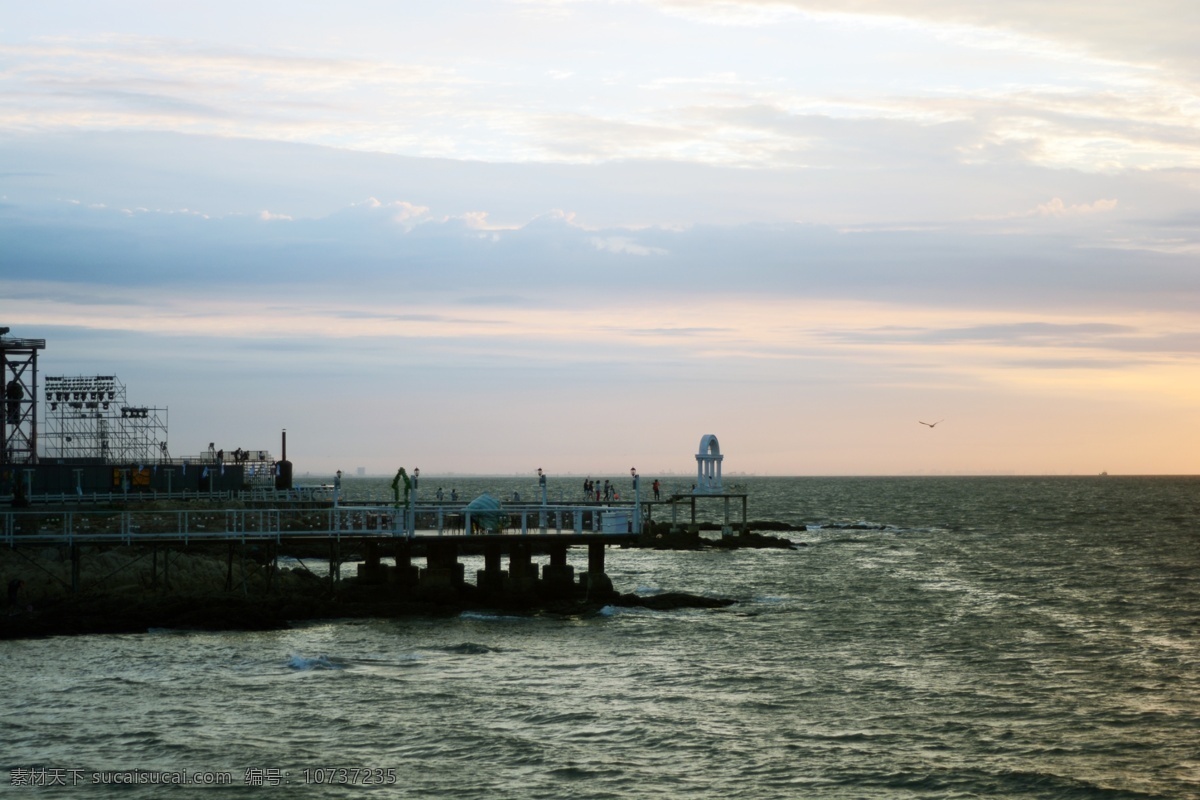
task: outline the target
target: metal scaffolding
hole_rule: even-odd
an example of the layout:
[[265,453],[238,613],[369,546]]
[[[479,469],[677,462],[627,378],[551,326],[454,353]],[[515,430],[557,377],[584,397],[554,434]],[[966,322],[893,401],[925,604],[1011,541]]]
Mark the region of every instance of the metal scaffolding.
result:
[[0,441],[4,445],[0,455],[0,464],[24,464],[37,462],[37,352],[45,347],[45,339],[19,339],[6,337],[10,329],[0,326],[0,376],[4,389],[3,411],[0,415]]
[[114,376],[80,376],[76,377],[48,376],[45,380],[45,429],[44,448],[46,457],[56,459],[97,459],[110,463],[157,463],[169,461],[170,457],[167,448],[167,410],[142,406],[132,406],[127,402],[125,386]]

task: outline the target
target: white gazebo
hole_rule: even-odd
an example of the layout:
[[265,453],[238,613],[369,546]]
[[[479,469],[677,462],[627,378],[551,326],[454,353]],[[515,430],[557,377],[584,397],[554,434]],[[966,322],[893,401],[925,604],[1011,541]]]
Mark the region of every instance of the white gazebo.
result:
[[697,466],[697,481],[694,494],[723,494],[721,471],[721,463],[723,459],[716,435],[709,434],[703,436],[700,443],[699,451],[696,456]]

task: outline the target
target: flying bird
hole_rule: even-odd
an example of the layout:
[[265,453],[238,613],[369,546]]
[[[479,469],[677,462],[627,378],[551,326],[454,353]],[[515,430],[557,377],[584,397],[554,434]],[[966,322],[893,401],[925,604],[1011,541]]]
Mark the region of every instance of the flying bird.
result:
[[925,425],[933,429],[936,425],[945,420],[940,420],[933,423],[928,423],[923,421],[919,421],[919,424]]

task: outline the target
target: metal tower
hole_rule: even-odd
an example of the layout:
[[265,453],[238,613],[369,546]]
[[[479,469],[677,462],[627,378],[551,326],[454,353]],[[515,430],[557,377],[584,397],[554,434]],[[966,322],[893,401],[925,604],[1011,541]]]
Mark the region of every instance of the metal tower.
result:
[[0,442],[3,446],[0,456],[0,465],[36,463],[37,459],[37,353],[45,347],[45,339],[17,339],[8,337],[9,327],[0,327],[0,379],[4,387],[3,409],[0,415]]

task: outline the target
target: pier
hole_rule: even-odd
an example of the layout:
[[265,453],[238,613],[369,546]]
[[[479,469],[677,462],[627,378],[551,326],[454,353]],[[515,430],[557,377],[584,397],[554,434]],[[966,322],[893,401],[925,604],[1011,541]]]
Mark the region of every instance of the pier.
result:
[[[635,468],[630,469],[631,490],[623,499],[608,480],[577,502],[548,500],[548,475],[537,469],[538,502],[523,502],[516,491],[504,502],[485,492],[468,502],[419,494],[420,469],[399,468],[388,495],[342,498],[340,470],[332,484],[296,485],[284,430],[277,459],[268,448],[222,447],[216,436],[202,452],[170,453],[166,407],[134,402],[116,374],[39,376],[39,357],[46,340],[14,338],[0,326],[0,382],[5,387],[0,420],[0,556],[7,592],[7,630],[49,631],[105,628],[98,620],[115,609],[149,625],[177,619],[169,609],[229,606],[241,594],[237,615],[274,607],[278,619],[379,610],[399,605],[486,603],[526,608],[613,601],[618,597],[604,568],[607,547],[639,544],[658,547],[698,545],[697,501],[724,501],[724,534],[731,534],[730,503],[741,499],[741,532],[746,532],[746,496],[722,488],[720,448],[713,434],[702,438],[692,490],[661,499],[658,480],[645,489]],[[482,557],[482,567],[468,583],[462,556]],[[567,557],[572,546],[586,549],[586,566]],[[661,506],[669,506],[670,526],[652,519]],[[53,618],[57,607],[76,609],[76,617]],[[358,574],[342,579],[342,566],[355,564]],[[679,519],[690,509],[690,526]]]
[[[358,567],[357,584],[365,586],[393,586],[401,595],[464,587],[464,567],[457,559],[462,552],[482,552],[486,567],[477,574],[475,588],[488,594],[519,593],[569,595],[577,586],[573,567],[566,562],[569,546],[587,547],[587,571],[579,577],[578,589],[612,591],[604,566],[605,547],[630,541],[639,535],[639,525],[631,505],[514,504],[480,511],[462,503],[415,504],[406,509],[392,505],[334,505],[322,503],[281,501],[260,508],[89,508],[76,505],[0,512],[0,546],[15,549],[61,547],[71,562],[71,592],[80,591],[80,564],[87,556],[85,548],[150,547],[156,554],[198,545],[227,545],[231,573],[235,551],[243,555],[248,545],[267,555],[267,585],[277,570],[280,547],[329,553],[329,582],[335,590],[341,580],[342,553],[357,552],[362,562]],[[534,554],[548,555],[548,564],[535,563]],[[412,561],[424,555],[424,567]],[[395,564],[382,563],[390,555]]]

